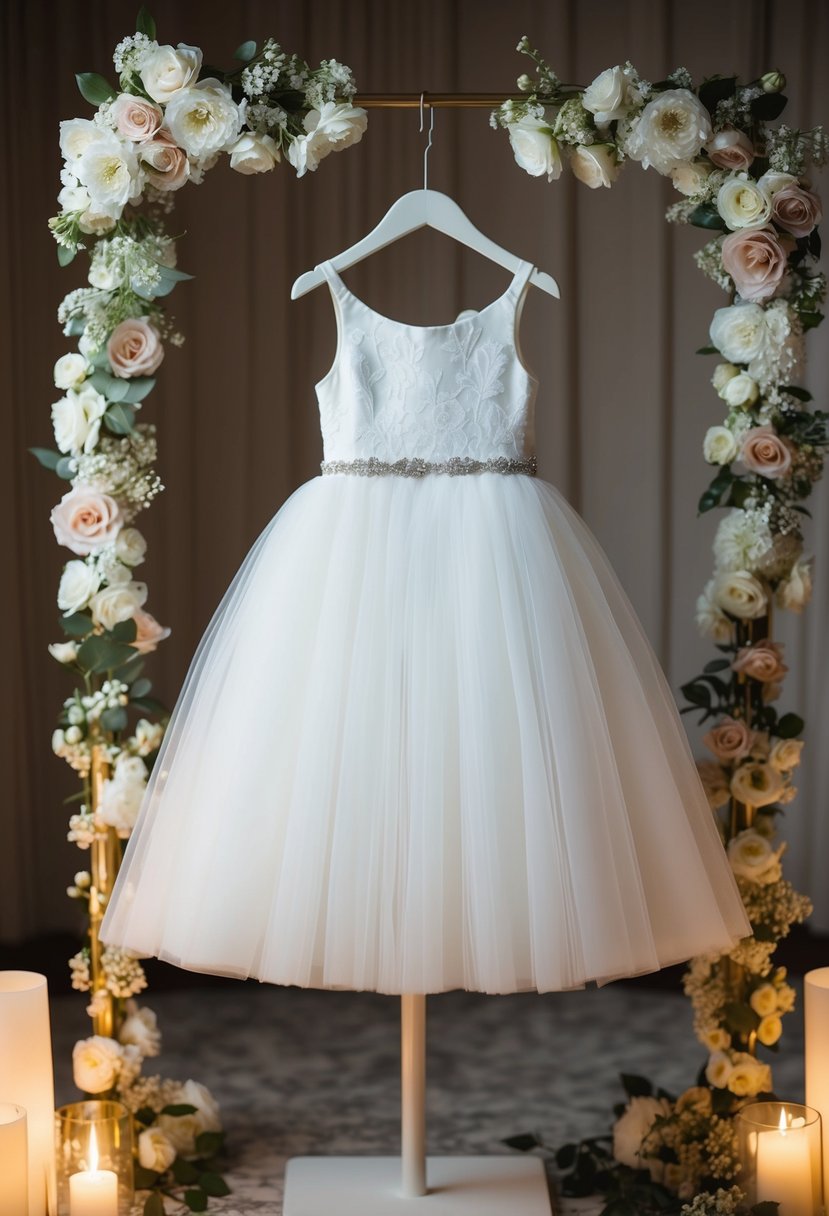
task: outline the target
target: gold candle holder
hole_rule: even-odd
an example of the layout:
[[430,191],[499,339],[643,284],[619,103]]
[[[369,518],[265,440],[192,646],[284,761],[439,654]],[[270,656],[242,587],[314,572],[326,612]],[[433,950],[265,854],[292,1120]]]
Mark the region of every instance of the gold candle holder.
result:
[[821,1116],[817,1110],[798,1103],[767,1101],[746,1104],[736,1116],[741,1172],[738,1180],[740,1188],[745,1192],[748,1207],[764,1202],[779,1203],[778,1216],[822,1216]]
[[132,1114],[122,1103],[109,1100],[88,1100],[61,1106],[56,1113],[58,1216],[87,1216],[94,1212],[96,1216],[130,1216],[134,1198],[133,1131]]

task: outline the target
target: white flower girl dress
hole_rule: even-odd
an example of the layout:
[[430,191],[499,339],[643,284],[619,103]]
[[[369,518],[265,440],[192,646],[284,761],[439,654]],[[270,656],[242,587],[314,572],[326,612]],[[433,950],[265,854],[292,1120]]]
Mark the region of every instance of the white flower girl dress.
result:
[[301,486],[276,513],[245,559],[198,647],[164,739],[102,926],[101,940],[193,970],[303,986],[423,993],[459,988],[495,993],[570,989],[658,969],[704,951],[726,949],[751,931],[667,682],[615,575],[591,533],[554,487],[535,476],[533,413],[538,383],[522,363],[516,330],[532,265],[523,261],[503,296],[448,325],[414,326],[380,315],[353,295],[329,262],[322,262],[339,322],[334,366],[316,386],[324,443],[322,474]]

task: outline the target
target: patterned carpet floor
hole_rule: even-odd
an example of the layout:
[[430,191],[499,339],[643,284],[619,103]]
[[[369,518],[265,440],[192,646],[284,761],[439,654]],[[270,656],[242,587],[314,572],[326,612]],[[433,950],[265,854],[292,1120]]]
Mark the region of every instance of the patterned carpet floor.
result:
[[[147,994],[164,1034],[163,1056],[145,1065],[145,1072],[204,1082],[219,1100],[229,1143],[223,1173],[233,1190],[230,1198],[212,1201],[210,1210],[220,1216],[281,1216],[282,1178],[287,1157],[310,1154],[395,1154],[399,1147],[399,1000],[374,994],[327,992],[233,983],[222,986]],[[506,1151],[504,1137],[533,1130],[550,1146],[607,1130],[621,1092],[617,1075],[622,1071],[644,1074],[674,1093],[693,1083],[703,1055],[692,1035],[689,1003],[680,995],[621,983],[575,993],[489,997],[457,991],[428,998],[428,1151],[437,1154],[493,1154]],[[58,1104],[78,1098],[71,1077],[71,1049],[76,1038],[89,1033],[81,996],[52,999]],[[787,1020],[786,1046],[775,1066],[776,1089],[790,1100],[803,1100],[802,1019],[798,1012]],[[562,1206],[562,1213],[598,1211],[595,1204]]]

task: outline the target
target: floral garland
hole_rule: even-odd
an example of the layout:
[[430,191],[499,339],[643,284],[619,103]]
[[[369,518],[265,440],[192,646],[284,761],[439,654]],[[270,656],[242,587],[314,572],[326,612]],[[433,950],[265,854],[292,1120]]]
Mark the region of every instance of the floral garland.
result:
[[[699,268],[729,295],[729,303],[715,312],[705,353],[721,355],[711,380],[727,411],[722,423],[707,430],[702,455],[718,471],[699,501],[699,512],[728,507],[714,540],[715,571],[696,603],[697,624],[721,653],[683,687],[688,709],[715,720],[703,741],[715,759],[698,764],[754,932],[728,953],[695,958],[683,983],[693,1005],[697,1038],[710,1054],[697,1083],[675,1099],[643,1078],[623,1077],[629,1102],[618,1107],[613,1135],[562,1147],[556,1157],[570,1195],[603,1191],[613,1212],[736,1213],[744,1210],[732,1117],[744,1102],[771,1091],[771,1066],[757,1057],[758,1047],[775,1048],[796,995],[772,957],[780,940],[811,913],[811,903],[784,879],[774,820],[795,797],[794,772],[801,759],[803,719],[775,708],[787,670],[781,645],[770,640],[772,605],[800,613],[811,595],[810,561],[803,554],[804,503],[822,472],[829,414],[809,407],[810,394],[793,382],[803,369],[803,334],[821,322],[827,280],[813,266],[820,254],[821,201],[808,182],[808,170],[829,160],[829,138],[820,126],[807,132],[771,126],[786,106],[784,77],[776,70],[744,85],[734,77],[712,77],[696,87],[684,68],[655,84],[644,81],[630,62],[604,70],[586,89],[563,84],[525,37],[516,49],[534,60],[535,78],[522,74],[517,83],[525,98],[507,101],[491,115],[491,126],[506,128],[517,163],[533,176],[556,180],[567,163],[575,178],[592,188],[611,186],[628,160],[668,176],[683,199],[670,207],[666,219],[708,229],[712,238],[694,257]],[[536,1136],[517,1136],[507,1143],[524,1150],[541,1145]]]
[[[57,596],[65,639],[48,649],[79,683],[64,704],[51,746],[81,778],[80,807],[70,818],[68,838],[86,851],[111,845],[115,870],[131,831],[169,718],[143,673],[144,660],[170,633],[145,608],[149,589],[134,576],[148,548],[134,521],[164,488],[156,471],[156,427],[138,419],[167,347],[184,342],[161,302],[179,282],[192,278],[176,268],[175,241],[163,224],[179,188],[198,183],[225,153],[238,173],[269,172],[285,158],[300,178],[330,154],[359,141],[367,126],[366,112],[350,103],[356,89],[350,69],[329,58],[316,69],[272,40],[244,43],[235,54],[239,67],[226,72],[204,65],[198,47],[158,45],[153,19],[142,7],[134,35],[121,41],[113,52],[118,88],[93,72],[77,75],[80,92],[96,114],[60,123],[61,169],[60,213],[49,221],[62,266],[89,248],[88,285],[69,292],[57,312],[64,333],[79,342],[55,363],[55,386],[65,394],[51,408],[56,449],[32,449],[40,463],[70,485],[50,515],[56,540],[76,555],[64,565]],[[223,1146],[219,1107],[204,1085],[141,1075],[144,1061],[159,1055],[161,1038],[155,1013],[134,999],[148,984],[141,963],[126,951],[97,947],[96,928],[107,894],[94,867],[77,872],[67,894],[84,904],[90,916],[89,942],[70,962],[73,988],[90,993],[94,1035],[77,1043],[73,1055],[75,1084],[89,1095],[115,1095],[134,1112],[139,1131],[136,1185],[152,1189],[144,1210],[151,1216],[164,1212],[162,1192],[197,1212],[229,1189],[210,1163]]]

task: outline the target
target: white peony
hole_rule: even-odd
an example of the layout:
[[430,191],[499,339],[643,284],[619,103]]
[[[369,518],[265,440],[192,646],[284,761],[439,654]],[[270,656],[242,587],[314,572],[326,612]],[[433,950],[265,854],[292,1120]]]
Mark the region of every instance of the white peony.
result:
[[622,66],[615,66],[600,73],[583,92],[582,101],[584,108],[593,114],[597,125],[604,126],[623,117],[630,107],[631,102],[629,82]]
[[759,388],[757,382],[744,371],[730,378],[719,395],[729,405],[733,407],[748,408],[757,401],[759,394]]
[[768,523],[764,520],[760,520],[741,509],[735,508],[722,518],[718,526],[713,545],[713,549],[717,570],[749,570],[753,572],[757,563],[772,545],[772,536]]
[[142,183],[141,169],[133,144],[120,138],[111,130],[105,130],[101,138],[90,142],[73,166],[79,180],[88,190],[91,201],[90,212],[81,217],[88,227],[94,229],[119,217],[125,205],[132,200],[137,200],[141,193]]
[[174,93],[166,108],[165,123],[176,143],[193,158],[204,158],[230,148],[240,133],[244,110],[233,101],[230,89],[215,78],[209,77],[190,87],[185,87]]
[[146,584],[133,581],[110,584],[96,593],[90,601],[94,621],[105,629],[111,630],[118,623],[132,618],[137,610],[146,602],[148,592]]
[[360,140],[367,126],[367,115],[364,109],[345,103],[325,102],[320,110],[310,110],[304,120],[305,135],[298,137],[291,142],[287,152],[288,160],[295,169],[299,178],[309,171],[315,171],[320,163],[330,152],[343,149]]
[[157,1122],[158,1126],[164,1130],[179,1153],[183,1155],[191,1155],[195,1153],[195,1142],[198,1135],[205,1131],[221,1131],[218,1105],[208,1089],[194,1080],[188,1080],[180,1089],[175,1099],[176,1104],[186,1104],[196,1106],[195,1114],[180,1116],[160,1115]]
[[763,227],[769,220],[771,213],[771,199],[747,173],[733,174],[724,181],[718,192],[716,202],[717,210],[729,229],[733,230]]
[[779,607],[799,613],[809,603],[812,593],[812,581],[810,559],[796,561],[789,574],[788,578],[777,587],[776,600]]
[[129,567],[134,567],[142,563],[146,553],[147,543],[141,532],[137,528],[129,527],[120,529],[115,544],[115,553],[119,560]]
[[745,302],[724,307],[715,311],[709,331],[712,344],[730,361],[738,364],[749,363],[762,353],[766,340],[766,312],[760,304]]
[[144,1059],[159,1056],[161,1041],[161,1034],[157,1025],[157,1016],[153,1010],[145,1006],[139,1006],[133,998],[126,1001],[125,1011],[126,1015],[121,1025],[119,1036],[121,1044],[135,1046]]
[[138,1142],[138,1157],[140,1165],[145,1169],[160,1173],[170,1168],[177,1156],[177,1150],[165,1132],[157,1127],[151,1127],[139,1133]]
[[88,384],[78,389],[69,389],[66,395],[52,406],[51,414],[56,444],[61,452],[73,455],[91,452],[98,442],[101,424],[108,402],[95,388]]
[[645,1168],[647,1164],[641,1153],[643,1140],[651,1129],[656,1118],[670,1114],[671,1106],[668,1100],[645,1096],[637,1096],[631,1098],[626,1109],[613,1126],[613,1154],[615,1159],[621,1163],[637,1169]]
[[713,426],[708,428],[703,441],[703,451],[704,459],[709,463],[720,465],[727,465],[736,458],[739,446],[733,433],[727,428],[723,426]]
[[710,637],[716,642],[724,644],[731,641],[733,626],[713,597],[714,579],[707,583],[701,595],[697,598],[695,610],[695,618],[698,630],[704,636]]
[[100,587],[100,577],[94,567],[81,560],[72,560],[66,564],[59,584],[57,600],[59,608],[67,616],[79,611],[87,606]]
[[177,48],[167,45],[160,46],[146,54],[142,60],[139,74],[148,95],[156,102],[166,104],[184,89],[195,83],[202,65],[202,51],[197,47],[179,43]]
[[121,1070],[122,1052],[118,1043],[112,1039],[97,1034],[87,1039],[78,1041],[73,1050],[73,1077],[75,1085],[84,1092],[90,1094],[101,1094],[113,1088]]
[[694,159],[711,136],[712,131],[709,113],[692,91],[685,89],[674,89],[661,93],[646,105],[625,138],[625,151],[633,159],[641,162],[644,168],[652,166],[659,172],[666,175],[683,163]]
[[89,365],[85,357],[79,353],[72,352],[62,356],[57,360],[54,366],[54,383],[57,388],[64,390],[79,388],[86,377],[89,369]]
[[559,145],[543,115],[528,114],[517,123],[510,124],[507,128],[516,163],[531,176],[539,177],[546,174],[548,183],[560,177],[562,170],[562,159]]
[[281,159],[279,147],[271,136],[244,132],[233,145],[230,151],[230,167],[238,172],[248,175],[271,171]]
[[91,201],[89,194],[85,187],[80,185],[75,178],[74,184],[66,184],[56,197],[62,211],[67,212],[79,211],[84,212],[89,208]]
[[60,132],[59,139],[61,153],[68,166],[74,170],[76,163],[91,145],[104,139],[107,134],[107,129],[90,120],[84,119],[73,119],[60,122],[59,127]]
[[618,178],[620,167],[613,146],[606,144],[595,144],[575,148],[570,155],[569,164],[574,176],[590,188],[609,187]]
[[748,570],[718,572],[713,581],[712,596],[715,603],[726,613],[742,619],[755,619],[763,615],[767,608],[767,597],[763,585]]

